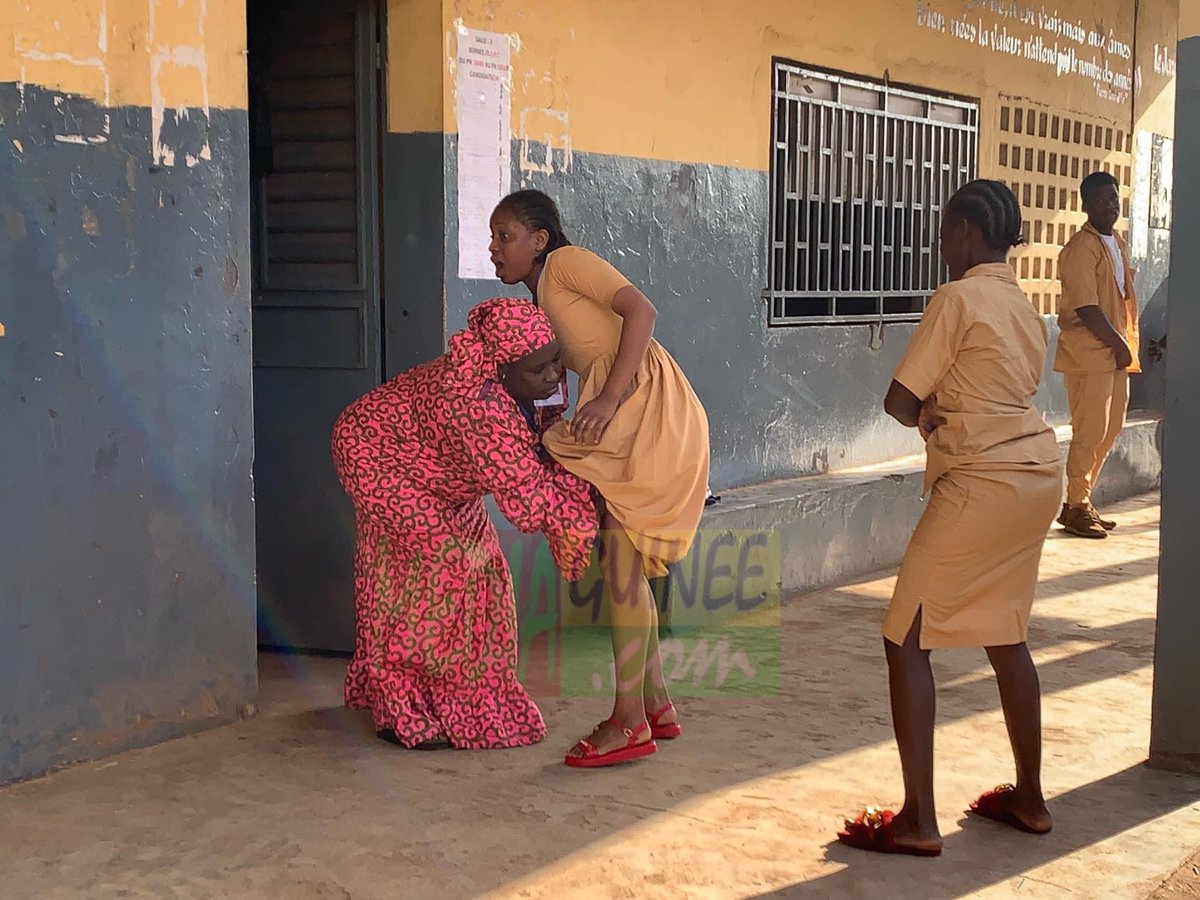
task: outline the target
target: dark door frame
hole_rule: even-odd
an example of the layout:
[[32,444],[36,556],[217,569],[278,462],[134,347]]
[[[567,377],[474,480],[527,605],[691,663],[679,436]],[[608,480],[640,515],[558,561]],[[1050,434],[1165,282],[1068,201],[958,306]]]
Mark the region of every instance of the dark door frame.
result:
[[[268,285],[266,175],[252,165],[252,290],[256,306],[254,324],[256,409],[265,394],[273,402],[296,403],[296,416],[304,415],[302,404],[310,398],[303,386],[304,369],[319,379],[318,420],[331,419],[334,405],[345,405],[384,379],[384,226],[383,155],[387,109],[385,66],[386,10],[383,0],[307,0],[319,11],[341,6],[355,10],[355,224],[358,270],[343,268],[340,276],[331,275],[323,298],[320,270],[284,266]],[[260,526],[257,568],[260,647],[345,654],[352,648],[354,611],[353,570],[346,553],[353,542],[353,522],[348,499],[341,495],[326,457],[326,470],[315,474],[307,496],[291,495],[259,467],[266,454],[256,453],[255,490],[259,521],[268,502],[272,539],[265,541]],[[255,444],[284,465],[291,437],[302,437],[301,465],[318,466],[325,435],[315,435],[296,424],[284,426],[284,440],[276,426],[259,433],[265,421],[255,409]],[[303,569],[305,556],[325,550],[334,558],[309,596],[287,578],[292,559]],[[347,330],[321,347],[320,315],[348,315],[356,294],[362,299],[355,349]],[[256,14],[269,16],[269,2],[281,16],[296,15],[298,4],[284,0],[247,0],[247,28],[260,28],[248,42],[253,49],[273,25],[255,26]],[[260,99],[267,83],[262,61],[249,57],[250,78],[259,77],[256,91],[247,99],[250,117],[263,110]],[[317,320],[317,331],[289,332],[285,319],[296,310]],[[250,153],[263,152],[268,143],[254,142]],[[317,533],[324,527],[333,539],[325,543]],[[304,515],[316,523],[306,533]],[[315,340],[288,340],[296,334]],[[315,282],[302,277],[313,270]]]

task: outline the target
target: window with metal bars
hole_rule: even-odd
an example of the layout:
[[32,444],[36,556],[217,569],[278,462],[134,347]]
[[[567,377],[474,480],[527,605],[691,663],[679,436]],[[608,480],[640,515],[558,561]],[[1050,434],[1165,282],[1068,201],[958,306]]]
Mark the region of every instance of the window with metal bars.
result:
[[917,319],[945,274],[937,248],[942,209],[955,191],[976,176],[979,108],[975,102],[813,70],[779,60],[775,61],[767,301],[771,326]]

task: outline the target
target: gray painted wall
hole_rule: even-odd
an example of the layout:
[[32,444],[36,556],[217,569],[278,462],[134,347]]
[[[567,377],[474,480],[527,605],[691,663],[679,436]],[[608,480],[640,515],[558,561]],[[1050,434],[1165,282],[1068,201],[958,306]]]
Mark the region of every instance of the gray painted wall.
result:
[[[0,86],[0,273],[0,318],[8,334],[0,340],[0,418],[4,434],[0,498],[0,783],[72,762],[141,745],[232,718],[256,696],[254,541],[251,471],[253,451],[249,318],[247,126],[244,113],[215,111],[176,122],[169,113],[162,138],[180,152],[181,166],[153,167],[148,109],[112,110],[107,142],[83,145],[55,140],[59,133],[98,132],[106,112],[82,100],[27,87],[22,98],[12,84]],[[182,153],[197,153],[207,139],[214,159],[191,168],[182,165]]]
[[444,281],[446,242],[444,225],[446,215],[443,174],[444,136],[440,133],[386,134],[383,141],[382,180],[383,246],[384,379],[390,378],[443,352],[445,309]]
[[[872,463],[922,451],[911,430],[896,427],[882,412],[882,399],[914,327],[908,324],[768,328],[761,292],[765,282],[765,249],[769,183],[765,172],[654,161],[575,152],[569,171],[524,178],[514,161],[513,184],[543,189],[559,200],[570,239],[606,257],[647,293],[660,310],[656,336],[677,358],[707,408],[711,424],[714,490],[761,481]],[[446,233],[446,333],[463,328],[468,310],[478,301],[523,288],[506,288],[497,281],[459,280],[456,199],[456,137],[445,137]],[[1049,372],[1050,358],[1038,405],[1055,421],[1066,420],[1067,406],[1061,378]]]
[[1165,359],[1169,281],[1171,265],[1171,231],[1164,229],[1150,229],[1146,257],[1133,259],[1132,263],[1138,270],[1136,286],[1141,313],[1139,320],[1141,342],[1140,353],[1142,373],[1131,380],[1131,407],[1139,409],[1160,411],[1164,408],[1166,389],[1166,364]]
[[1200,37],[1193,37],[1179,44],[1174,188],[1175,193],[1171,274],[1173,298],[1166,315],[1173,351],[1166,356],[1166,422],[1163,461],[1162,525],[1151,747],[1151,761],[1158,765],[1200,772],[1200,655],[1195,652],[1195,637],[1200,631],[1200,558],[1193,514],[1200,505],[1200,483],[1194,460],[1200,441],[1200,355],[1193,349],[1200,340],[1200,254],[1200,174],[1194,162],[1200,155]]

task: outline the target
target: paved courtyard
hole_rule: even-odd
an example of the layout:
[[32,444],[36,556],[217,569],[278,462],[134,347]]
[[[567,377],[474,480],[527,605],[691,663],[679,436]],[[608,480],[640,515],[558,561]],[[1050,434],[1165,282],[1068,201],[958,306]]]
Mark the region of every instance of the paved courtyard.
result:
[[601,700],[555,696],[541,702],[551,734],[543,745],[516,751],[419,753],[403,751],[374,739],[366,718],[340,708],[341,659],[262,656],[260,713],[253,719],[0,790],[4,897],[288,898],[519,897],[1110,897],[1194,897],[1188,860],[1200,845],[1200,778],[1152,771],[1143,766],[1148,740],[1158,541],[1157,497],[1142,497],[1116,509],[1122,526],[1109,542],[1086,543],[1053,534],[1047,545],[1031,637],[1045,689],[1045,780],[1058,828],[1038,839],[962,814],[971,798],[1013,775],[995,686],[981,650],[936,654],[939,700],[937,792],[946,853],[938,860],[877,857],[842,848],[831,840],[843,816],[868,803],[896,804],[901,798],[878,628],[894,572],[787,600],[782,611],[780,691],[773,697],[749,690],[680,700],[686,734],[643,763],[594,773],[569,770],[560,763],[564,750],[608,711]]

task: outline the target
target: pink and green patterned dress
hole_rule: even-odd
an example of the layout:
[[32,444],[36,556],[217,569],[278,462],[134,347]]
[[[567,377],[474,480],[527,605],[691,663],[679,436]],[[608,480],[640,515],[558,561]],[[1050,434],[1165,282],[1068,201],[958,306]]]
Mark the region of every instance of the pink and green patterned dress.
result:
[[578,579],[587,567],[598,524],[591,487],[543,454],[537,429],[545,429],[562,409],[529,418],[496,380],[496,364],[517,359],[554,339],[548,321],[529,301],[505,300],[485,303],[472,312],[469,328],[452,339],[450,353],[393,378],[350,405],[338,418],[333,435],[333,459],[342,484],[354,503],[357,521],[355,572],[357,623],[356,649],[345,679],[345,701],[351,708],[371,710],[377,728],[391,730],[405,747],[444,738],[455,748],[500,748],[532,744],[544,738],[546,729],[538,708],[517,679],[517,624],[511,576],[482,498],[492,493],[502,513],[522,532],[544,532],[560,571],[570,580]]

